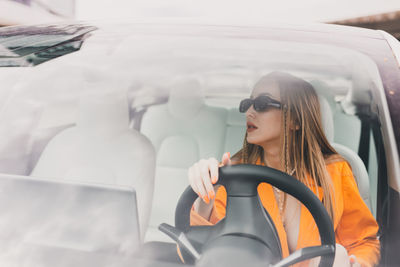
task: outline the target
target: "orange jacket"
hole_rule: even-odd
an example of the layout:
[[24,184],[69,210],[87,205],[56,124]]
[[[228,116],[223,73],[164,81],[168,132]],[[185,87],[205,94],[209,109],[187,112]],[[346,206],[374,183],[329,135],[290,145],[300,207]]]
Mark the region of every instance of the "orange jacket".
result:
[[[349,255],[355,255],[360,264],[364,267],[374,266],[379,261],[380,247],[377,237],[378,226],[373,216],[361,197],[349,166],[343,159],[336,157],[336,160],[326,163],[327,170],[331,177],[333,182],[335,203],[334,208],[334,226],[336,239],[336,243],[340,244],[345,247]],[[265,209],[269,212],[278,232],[282,247],[283,257],[289,256],[289,252],[285,230],[283,226],[272,186],[263,182],[258,188],[258,193]],[[297,244],[297,249],[320,244],[319,234],[313,218],[307,209],[301,204],[300,226]],[[193,211],[191,214],[191,225],[215,224],[225,216],[226,198],[226,193],[225,188],[220,187],[216,194],[213,211],[210,217],[210,222],[206,221],[199,215]],[[323,192],[320,186],[318,197],[322,200]],[[315,187],[313,186],[309,189],[316,193]],[[307,266],[305,262],[300,266]]]

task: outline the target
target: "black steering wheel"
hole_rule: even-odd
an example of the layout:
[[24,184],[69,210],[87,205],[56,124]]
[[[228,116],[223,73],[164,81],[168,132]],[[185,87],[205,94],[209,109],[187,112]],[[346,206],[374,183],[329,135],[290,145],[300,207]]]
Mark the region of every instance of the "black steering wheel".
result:
[[[226,217],[213,226],[190,226],[190,212],[197,195],[189,186],[182,194],[177,205],[175,215],[175,227],[165,224],[160,224],[159,229],[175,240],[178,244],[185,263],[195,263],[199,266],[244,266],[245,264],[253,266],[288,266],[301,261],[315,257],[321,256],[320,266],[333,266],[335,251],[335,236],[332,222],[325,208],[316,196],[302,183],[287,174],[265,166],[239,164],[241,165],[227,166],[219,168],[219,184],[225,186],[227,194]],[[291,195],[304,204],[314,218],[320,234],[321,246],[303,248],[282,259],[282,253],[279,238],[273,222],[268,213],[263,207],[257,192],[257,187],[261,182],[266,182]]]

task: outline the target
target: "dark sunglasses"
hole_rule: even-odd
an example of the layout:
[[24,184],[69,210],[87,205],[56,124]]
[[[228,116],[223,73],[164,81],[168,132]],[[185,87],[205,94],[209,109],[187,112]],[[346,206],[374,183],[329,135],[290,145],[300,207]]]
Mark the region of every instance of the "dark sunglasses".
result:
[[260,95],[254,99],[249,98],[241,100],[239,107],[239,112],[244,113],[250,108],[251,104],[257,112],[262,112],[268,110],[268,108],[272,107],[277,108],[281,108],[282,104],[278,101],[273,99],[268,96],[264,95]]

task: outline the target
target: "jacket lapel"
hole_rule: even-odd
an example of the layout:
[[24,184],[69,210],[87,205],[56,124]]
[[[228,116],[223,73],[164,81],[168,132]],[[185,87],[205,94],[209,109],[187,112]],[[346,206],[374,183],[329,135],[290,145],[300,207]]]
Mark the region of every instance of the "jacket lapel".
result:
[[282,250],[282,256],[286,258],[289,254],[286,232],[284,228],[275,196],[273,191],[273,187],[269,184],[265,183],[261,183],[258,187],[258,192],[261,201],[264,207],[270,215],[274,223],[280,239]]

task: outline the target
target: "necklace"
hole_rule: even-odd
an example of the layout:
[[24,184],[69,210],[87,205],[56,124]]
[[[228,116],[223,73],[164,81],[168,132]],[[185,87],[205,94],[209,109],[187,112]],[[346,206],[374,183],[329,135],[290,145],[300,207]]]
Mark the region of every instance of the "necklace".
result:
[[[284,209],[286,205],[286,194],[279,189],[273,186],[275,197],[277,200],[278,207],[282,222],[285,227],[284,213]],[[292,169],[293,170],[288,173],[291,177],[294,174],[295,170],[296,169]]]

